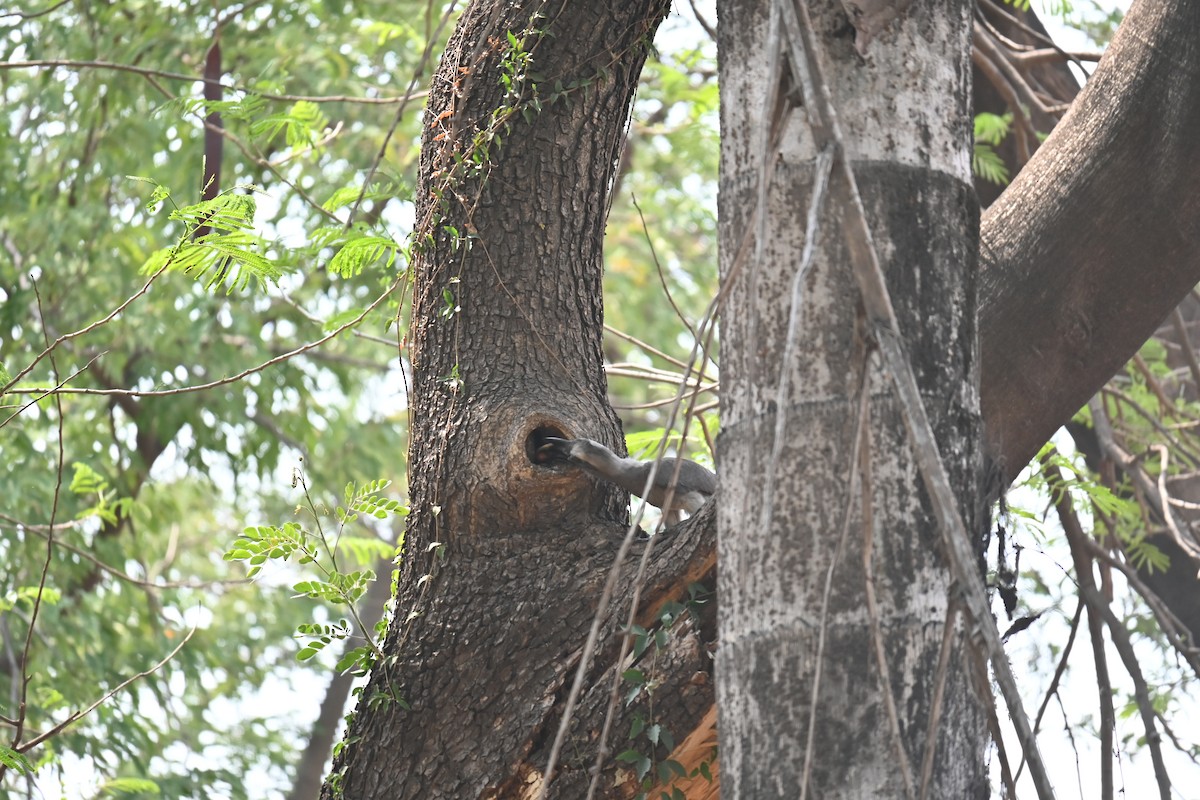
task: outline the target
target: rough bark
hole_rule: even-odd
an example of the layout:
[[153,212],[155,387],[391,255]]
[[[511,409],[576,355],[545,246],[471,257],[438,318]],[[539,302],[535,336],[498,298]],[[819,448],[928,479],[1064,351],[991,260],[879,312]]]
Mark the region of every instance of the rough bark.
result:
[[[844,550],[840,538],[849,496],[858,389],[856,360],[869,343],[864,340],[842,223],[844,208],[834,196],[821,216],[813,267],[804,284],[804,320],[792,362],[785,359],[791,281],[803,249],[815,148],[803,109],[795,110],[767,164],[774,177],[767,204],[765,251],[734,284],[723,326],[720,534],[718,689],[723,797],[801,797],[807,748],[812,748],[808,790],[812,797],[904,797],[901,759],[917,771],[929,747],[936,748],[931,797],[985,797],[988,791],[982,752],[987,738],[982,706],[967,675],[961,629],[955,626],[940,727],[928,741],[950,585],[934,522],[886,376],[870,368],[871,516],[854,503]],[[844,34],[846,17],[837,3],[809,3],[843,129],[854,134],[848,146],[900,323],[947,467],[967,518],[980,522],[976,507],[981,459],[977,386],[976,303],[977,206],[969,172],[970,112],[969,5],[957,2],[917,3],[900,22],[872,41],[865,61]],[[721,5],[722,99],[722,280],[729,282],[760,180],[761,128],[772,113],[763,103],[770,81],[767,2],[728,2]],[[880,603],[876,620],[864,610],[867,576],[862,564],[865,524],[873,531],[872,584]],[[770,465],[777,413],[788,412],[778,463]],[[890,731],[885,695],[890,692],[899,714],[899,736]],[[888,689],[873,656],[876,635],[886,655]],[[827,572],[835,567],[828,610],[824,608]],[[786,397],[776,397],[784,369],[790,374]],[[770,499],[776,509],[768,521],[760,513]]]
[[1016,179],[982,217],[980,328],[983,414],[991,450],[1009,480],[1036,454],[1037,449],[1125,363],[1200,278],[1200,194],[1195,193],[1195,166],[1200,159],[1200,49],[1200,2],[1193,0],[1138,2],[1129,12],[1105,56],[1070,111]]
[[[298,761],[291,789],[286,800],[312,800],[319,797],[330,756],[354,681],[354,676],[349,673],[332,675],[318,713]],[[379,579],[371,584],[359,603],[359,616],[368,633],[373,634],[372,628],[382,618],[391,587],[390,575],[391,565],[388,560],[381,560],[374,566]],[[359,645],[361,639],[350,639],[345,642],[342,654]]]
[[[397,616],[383,646],[389,658],[373,670],[325,795],[356,798],[525,797],[535,793],[602,586],[624,533],[626,496],[575,471],[535,463],[540,436],[589,436],[624,452],[620,425],[607,402],[601,350],[602,234],[632,93],[654,30],[670,7],[666,0],[547,4],[530,0],[521,3],[475,2],[465,11],[432,84],[417,197],[418,234],[413,263],[411,506]],[[600,643],[551,797],[583,797],[607,705],[614,664],[631,588],[626,580],[602,623]],[[688,580],[714,580],[711,533],[703,517],[658,542],[639,621],[652,628],[666,599],[684,597]],[[711,706],[710,678],[689,689],[689,679],[711,671],[701,614],[675,634],[670,654],[652,668],[674,699],[692,694],[697,700],[662,705],[658,720],[684,736]],[[600,796],[632,797],[637,784],[606,758]],[[628,734],[630,708],[620,707],[615,731]],[[508,95],[502,74],[516,89]]]

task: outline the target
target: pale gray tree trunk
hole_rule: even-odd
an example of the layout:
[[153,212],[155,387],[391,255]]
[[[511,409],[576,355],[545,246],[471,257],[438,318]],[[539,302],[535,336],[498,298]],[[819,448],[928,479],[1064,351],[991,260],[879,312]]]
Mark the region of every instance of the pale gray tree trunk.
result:
[[[808,109],[794,108],[777,145],[762,159],[763,128],[773,116],[765,101],[772,77],[769,2],[737,0],[721,4],[722,169],[721,206],[722,280],[734,282],[722,332],[723,433],[720,442],[718,706],[723,798],[814,797],[902,797],[919,782],[926,753],[932,750],[930,797],[986,797],[986,677],[963,639],[963,627],[948,610],[952,589],[933,519],[893,393],[866,334],[845,240],[845,199],[835,178],[819,222],[811,271],[802,282],[802,321],[790,348],[787,341],[793,277],[801,261],[817,152]],[[970,4],[958,2],[919,3],[859,54],[843,6],[823,0],[809,4],[825,70],[901,328],[962,513],[974,531],[987,523],[976,505],[981,471],[976,330],[978,211],[970,177]],[[868,513],[851,479],[862,360],[869,364]],[[770,179],[761,254],[749,251],[739,276],[738,252],[752,217],[764,163]],[[938,667],[949,619],[948,668]],[[941,714],[930,739],[930,719]]]

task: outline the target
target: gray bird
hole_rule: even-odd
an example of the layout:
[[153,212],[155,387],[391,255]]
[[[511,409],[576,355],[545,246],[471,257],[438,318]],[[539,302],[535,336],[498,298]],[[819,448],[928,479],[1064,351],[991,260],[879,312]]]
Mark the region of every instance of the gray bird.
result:
[[[545,460],[560,460],[574,465],[603,480],[613,483],[634,495],[641,496],[654,463],[618,456],[605,446],[590,439],[566,439],[546,437],[537,454]],[[664,457],[656,473],[654,482],[645,498],[651,504],[663,510],[668,526],[678,521],[680,510],[695,514],[717,490],[716,474],[692,460],[682,459],[675,490],[669,508],[664,508],[670,482],[675,473],[677,458]]]

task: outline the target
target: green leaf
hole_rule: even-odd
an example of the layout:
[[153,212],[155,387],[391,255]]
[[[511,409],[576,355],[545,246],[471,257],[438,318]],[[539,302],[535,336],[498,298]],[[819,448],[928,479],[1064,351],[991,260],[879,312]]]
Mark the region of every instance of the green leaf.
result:
[[645,721],[640,714],[635,714],[632,719],[631,728],[629,736],[630,739],[635,739],[645,729]]
[[156,782],[143,778],[124,777],[107,780],[100,788],[100,796],[141,795],[160,795],[160,787]]
[[340,673],[345,673],[352,670],[356,670],[362,674],[367,673],[374,664],[375,653],[370,647],[362,646],[347,652],[337,663],[335,670]]
[[227,191],[212,199],[182,207],[171,212],[170,219],[187,223],[188,235],[199,228],[205,226],[222,233],[246,232],[252,228],[257,209],[257,202],[252,194],[244,194],[234,191]]
[[994,151],[990,145],[980,143],[976,143],[974,149],[972,167],[974,173],[985,180],[998,185],[1007,185],[1010,179],[1008,167],[1000,156]]
[[0,763],[7,767],[18,771],[26,775],[32,776],[34,771],[33,765],[25,755],[5,745],[0,745]]
[[310,659],[322,650],[325,644],[318,642],[311,642],[300,650],[297,655],[297,660],[302,662]]
[[1010,132],[1013,120],[1013,116],[1011,112],[1001,115],[984,112],[974,116],[974,138],[976,142],[992,146],[998,146]]
[[400,248],[394,240],[379,236],[364,236],[346,242],[330,261],[328,269],[331,273],[343,278],[351,278],[360,275],[366,267],[374,264],[382,258],[384,269],[390,269],[395,261],[396,255]]

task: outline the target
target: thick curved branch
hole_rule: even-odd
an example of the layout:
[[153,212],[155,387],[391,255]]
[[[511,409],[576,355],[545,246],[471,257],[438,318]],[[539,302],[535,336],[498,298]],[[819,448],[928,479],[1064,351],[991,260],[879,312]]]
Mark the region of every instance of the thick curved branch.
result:
[[989,446],[1010,480],[1059,426],[1068,420],[1140,346],[1200,278],[1200,196],[1194,190],[1200,150],[1200,51],[1193,33],[1200,28],[1200,0],[1141,1],[1131,9],[1104,59],[1064,120],[983,219],[980,330],[982,375],[981,398]]

